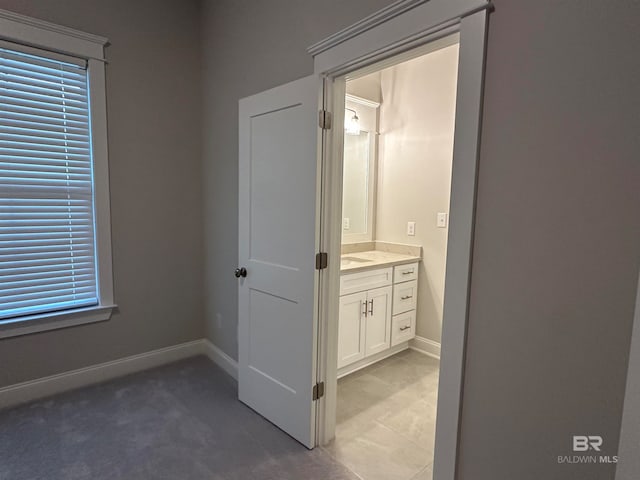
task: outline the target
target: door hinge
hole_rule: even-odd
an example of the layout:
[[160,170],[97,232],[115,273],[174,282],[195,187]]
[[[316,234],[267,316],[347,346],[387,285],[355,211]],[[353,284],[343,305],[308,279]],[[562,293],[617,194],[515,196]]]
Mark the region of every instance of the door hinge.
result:
[[317,270],[321,270],[327,268],[328,264],[328,254],[325,252],[321,252],[316,254],[316,268]]
[[319,113],[319,127],[325,130],[331,129],[332,123],[332,119],[331,112],[330,112],[326,110],[320,110]]
[[313,386],[312,394],[314,402],[315,401],[324,396],[325,388],[325,384],[324,382],[320,382]]

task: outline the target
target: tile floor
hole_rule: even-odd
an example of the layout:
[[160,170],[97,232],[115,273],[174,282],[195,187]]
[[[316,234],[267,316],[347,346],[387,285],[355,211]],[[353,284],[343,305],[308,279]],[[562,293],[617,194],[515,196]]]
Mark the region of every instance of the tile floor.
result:
[[411,350],[407,350],[339,380],[337,414],[336,437],[334,441],[323,448],[363,480],[431,480],[434,443],[439,363],[436,359]]

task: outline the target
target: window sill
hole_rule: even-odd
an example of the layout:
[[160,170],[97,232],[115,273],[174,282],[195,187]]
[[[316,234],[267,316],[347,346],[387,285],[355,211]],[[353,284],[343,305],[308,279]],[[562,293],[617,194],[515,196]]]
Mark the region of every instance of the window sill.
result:
[[65,328],[85,324],[109,320],[116,305],[103,305],[73,310],[69,310],[35,315],[8,320],[0,321],[0,339],[24,335],[51,330]]

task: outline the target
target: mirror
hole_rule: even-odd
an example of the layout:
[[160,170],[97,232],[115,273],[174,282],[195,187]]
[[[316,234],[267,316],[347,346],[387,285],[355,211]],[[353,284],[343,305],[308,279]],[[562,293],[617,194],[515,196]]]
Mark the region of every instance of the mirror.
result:
[[345,100],[345,108],[343,164],[343,206],[342,243],[353,243],[373,240],[374,222],[376,167],[377,131],[378,103],[347,93]]
[[362,131],[358,134],[345,134],[344,141],[343,196],[343,235],[366,235],[369,229],[368,221],[369,183],[370,167],[369,163],[370,149],[370,132]]
[[375,216],[376,156],[378,119],[378,108],[381,104],[348,93],[345,98],[344,137],[342,188],[342,243],[364,242],[373,240],[374,220]]

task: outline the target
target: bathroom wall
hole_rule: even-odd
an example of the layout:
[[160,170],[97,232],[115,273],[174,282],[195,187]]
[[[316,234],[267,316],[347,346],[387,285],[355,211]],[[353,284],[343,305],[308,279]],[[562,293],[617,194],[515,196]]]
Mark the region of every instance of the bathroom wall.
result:
[[[378,178],[375,240],[387,242],[417,244],[423,246],[423,259],[419,271],[419,285],[416,329],[417,335],[439,343],[441,335],[447,240],[447,228],[438,228],[436,224],[437,212],[448,212],[449,207],[455,109],[458,48],[456,44],[381,71],[381,94]],[[406,235],[408,221],[416,221],[415,236]]]
[[380,103],[382,99],[381,93],[380,82],[381,76],[380,72],[375,72],[365,76],[347,81],[346,88],[346,92],[348,93]]

